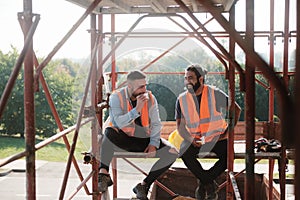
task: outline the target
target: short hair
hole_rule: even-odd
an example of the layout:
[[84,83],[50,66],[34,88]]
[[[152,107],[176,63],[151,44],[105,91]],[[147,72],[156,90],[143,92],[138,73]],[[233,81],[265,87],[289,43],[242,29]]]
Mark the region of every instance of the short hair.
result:
[[196,75],[198,79],[199,79],[202,75],[205,80],[205,77],[206,73],[207,75],[207,70],[199,65],[197,64],[193,65],[191,65],[186,68],[186,71],[193,71]]
[[146,78],[146,74],[143,72],[139,70],[133,70],[135,71],[130,71],[127,75],[127,79],[128,81],[132,81],[141,79],[145,79]]

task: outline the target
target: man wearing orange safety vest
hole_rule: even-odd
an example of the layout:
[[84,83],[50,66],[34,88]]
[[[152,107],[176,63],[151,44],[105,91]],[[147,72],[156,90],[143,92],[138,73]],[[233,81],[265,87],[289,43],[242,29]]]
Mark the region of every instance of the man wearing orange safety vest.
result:
[[102,142],[101,149],[98,187],[100,192],[105,192],[113,183],[109,175],[109,166],[115,151],[142,152],[148,153],[149,157],[155,157],[159,158],[152,167],[149,173],[144,180],[133,188],[133,192],[136,193],[137,198],[143,200],[147,199],[148,191],[152,183],[172,165],[178,156],[177,150],[159,136],[162,127],[159,115],[157,100],[151,92],[146,90],[146,76],[143,72],[136,70],[128,73],[127,78],[127,86],[112,93],[109,100],[109,116],[111,121],[110,126],[106,128]]
[[[225,171],[227,167],[227,125],[220,108],[228,108],[228,96],[222,91],[212,86],[204,84],[205,78],[207,71],[198,65],[190,65],[185,71],[184,83],[187,89],[188,90],[179,95],[176,102],[176,110],[175,114],[177,129],[183,140],[180,146],[180,156],[189,170],[195,175],[199,182],[199,184],[195,192],[196,199],[218,199],[218,186],[215,179]],[[218,156],[218,161],[209,169],[205,170],[197,159],[200,152],[213,152]],[[241,110],[238,104],[235,102],[235,124],[237,123]]]

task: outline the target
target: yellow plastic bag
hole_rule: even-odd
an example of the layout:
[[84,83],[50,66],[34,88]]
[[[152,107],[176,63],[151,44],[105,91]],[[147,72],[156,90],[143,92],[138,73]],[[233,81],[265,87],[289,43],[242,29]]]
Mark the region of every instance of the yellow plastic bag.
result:
[[178,149],[180,149],[180,146],[183,140],[183,139],[178,132],[176,128],[169,136],[168,139],[168,141]]

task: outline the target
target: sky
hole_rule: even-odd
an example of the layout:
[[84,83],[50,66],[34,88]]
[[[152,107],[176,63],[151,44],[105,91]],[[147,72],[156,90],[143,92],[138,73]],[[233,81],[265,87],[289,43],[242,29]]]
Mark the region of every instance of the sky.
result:
[[[32,0],[33,9],[33,13],[40,14],[40,21],[34,35],[34,50],[38,57],[46,57],[77,21],[86,10],[65,0]],[[17,17],[17,13],[23,11],[23,0],[12,0],[6,1],[2,0],[0,3],[0,26],[1,24],[0,50],[5,53],[11,50],[11,45],[17,48],[21,52],[23,45],[23,36]],[[54,57],[79,58],[85,58],[89,57],[90,49],[90,37],[88,31],[90,27],[90,21],[88,16],[87,18]],[[261,4],[264,2],[270,2],[267,0],[259,0],[260,4],[256,4],[256,9],[255,30],[268,30],[269,17],[268,19],[269,11],[266,7],[268,6]],[[127,31],[139,16],[129,17],[128,15],[116,16],[116,31]],[[145,29],[162,28],[168,27],[168,30],[172,30],[176,29],[163,20],[160,19],[159,23],[154,20],[147,20],[136,28],[143,30]],[[285,1],[279,0],[275,0],[275,10],[276,14],[275,19],[276,20],[275,27],[276,30],[281,30],[283,26],[283,13],[284,7],[281,3]],[[244,30],[245,24],[245,19],[243,15],[245,11],[242,2],[245,1],[240,0],[235,14],[240,16],[237,19],[237,29]],[[104,32],[110,32],[110,23],[107,15],[104,19],[105,23]],[[268,41],[264,39],[264,40],[258,43],[267,48]],[[291,15],[294,15],[296,9],[292,7],[294,0],[291,0]],[[281,39],[278,39],[277,48],[281,49]],[[290,30],[295,30],[292,25]]]
[[[40,20],[33,38],[33,48],[38,57],[46,57],[52,50],[84,13],[86,10],[65,0],[32,0],[33,9],[33,13],[40,15]],[[17,13],[23,11],[23,0],[10,0],[8,1],[0,1],[0,23],[1,27],[0,50],[6,53],[10,50],[12,45],[20,51],[22,50],[24,42],[23,35],[17,17]],[[80,26],[57,53],[54,57],[83,58],[88,57],[90,53],[90,36],[88,32],[90,28],[90,18],[89,15]],[[124,16],[116,16],[116,31],[127,31],[129,28],[135,21],[138,16],[131,17],[122,15]],[[109,16],[105,16],[104,19],[105,23],[104,32],[110,32],[110,27]],[[139,29],[146,27],[144,26],[140,26]]]
[[[32,0],[33,8],[33,13],[40,14],[40,20],[33,38],[34,50],[38,57],[44,57],[49,54],[49,53],[71,28],[82,15],[85,10],[78,6],[64,0]],[[23,12],[23,0],[11,0],[7,1],[0,1],[0,23],[1,27],[0,50],[4,52],[11,50],[11,45],[15,47],[20,51],[22,50],[24,42],[23,35],[19,23],[17,15],[18,12]],[[89,28],[89,18],[83,22],[83,23],[59,51],[56,56],[59,57],[85,57],[89,49],[89,36],[87,31]]]

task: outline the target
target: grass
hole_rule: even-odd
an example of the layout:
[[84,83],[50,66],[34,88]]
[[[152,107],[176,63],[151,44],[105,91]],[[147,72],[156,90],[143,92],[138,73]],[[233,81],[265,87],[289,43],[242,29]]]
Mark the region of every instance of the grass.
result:
[[[68,158],[68,153],[64,142],[62,138],[57,140],[36,151],[36,159],[41,160],[59,162],[66,162]],[[0,159],[2,159],[25,151],[25,139],[23,138],[12,136],[0,135]],[[88,127],[81,127],[78,138],[74,155],[75,155],[76,159],[81,159],[84,157],[80,154],[89,150],[91,145],[91,134]],[[66,135],[71,146],[72,144],[74,133],[69,133],[71,134]],[[42,142],[42,139],[36,139],[36,143]]]

